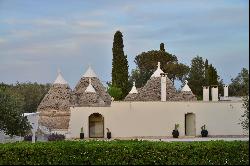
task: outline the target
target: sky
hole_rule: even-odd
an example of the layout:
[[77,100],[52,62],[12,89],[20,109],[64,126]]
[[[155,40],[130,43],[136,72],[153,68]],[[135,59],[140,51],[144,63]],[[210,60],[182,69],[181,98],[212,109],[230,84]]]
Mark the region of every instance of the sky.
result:
[[179,62],[190,66],[192,59],[198,55],[206,59],[215,66],[220,76],[226,84],[230,83],[232,78],[236,77],[243,67],[249,69],[249,4],[248,0],[151,0],[52,0],[0,0],[0,82],[8,83],[25,82],[52,83],[56,78],[59,68],[72,90],[90,65],[104,84],[111,80],[112,62],[112,52],[113,36],[118,29],[123,33],[124,51],[128,58],[129,72],[136,67],[134,60],[135,56],[143,52],[151,50],[159,50],[160,43],[164,43],[166,51],[177,56]]

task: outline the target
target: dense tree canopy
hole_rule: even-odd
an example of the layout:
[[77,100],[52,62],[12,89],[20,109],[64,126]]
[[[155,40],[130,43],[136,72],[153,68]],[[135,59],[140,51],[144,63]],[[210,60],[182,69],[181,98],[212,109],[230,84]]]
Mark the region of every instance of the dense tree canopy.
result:
[[189,86],[192,90],[195,95],[196,95],[199,100],[200,98],[201,100],[203,91],[202,86],[206,85],[205,84],[205,65],[202,57],[198,56],[196,56],[196,57],[192,59],[191,64],[190,73],[189,71],[188,80]]
[[107,91],[111,97],[113,97],[116,102],[118,100],[121,99],[122,94],[122,90],[120,88],[114,87],[113,87],[110,85],[107,90]]
[[[204,62],[203,59],[203,58],[199,56],[194,57],[191,62],[191,68],[188,77],[189,85],[195,95],[201,100],[203,95],[203,86],[212,86],[217,85],[218,87],[219,94],[222,94],[223,90],[223,80],[221,79],[220,78],[215,67],[211,64],[209,64],[207,58]],[[211,91],[210,94],[210,100],[211,98]]]
[[123,46],[124,48],[123,41],[123,36],[121,32],[119,31],[117,31],[114,36],[113,46],[112,50],[113,52],[112,71],[112,87],[120,88],[122,91],[121,99],[125,98],[125,97],[128,93],[129,88],[128,77],[128,64],[127,57],[128,56],[124,55]]
[[183,81],[189,70],[189,67],[183,64],[179,63],[177,57],[165,51],[164,45],[162,42],[160,45],[160,50],[152,50],[147,52],[143,52],[140,54],[136,56],[134,61],[137,66],[137,68],[133,70],[130,77],[130,81],[136,81],[136,86],[139,87],[143,86],[153,73],[156,70],[158,62],[162,63],[161,64],[161,69],[166,73],[168,73],[168,77],[172,80],[173,84],[176,79]]
[[7,89],[7,90],[17,94],[23,98],[24,102],[24,111],[27,112],[36,112],[37,110],[37,108],[43,98],[48,91],[50,87],[50,84],[46,84],[30,83],[21,83],[17,82],[15,85],[11,84],[12,85],[8,85],[3,83],[0,84],[0,89]]
[[8,89],[6,89],[2,88],[1,90],[0,88],[0,130],[4,131],[6,135],[19,135],[24,136],[31,128],[31,127],[27,119],[23,116],[24,110],[24,106],[25,102],[23,97],[17,93]]
[[229,95],[232,96],[245,96],[249,94],[248,91],[249,93],[249,72],[246,68],[242,68],[241,72],[239,73],[238,74],[236,77],[231,79],[232,83],[229,86]]

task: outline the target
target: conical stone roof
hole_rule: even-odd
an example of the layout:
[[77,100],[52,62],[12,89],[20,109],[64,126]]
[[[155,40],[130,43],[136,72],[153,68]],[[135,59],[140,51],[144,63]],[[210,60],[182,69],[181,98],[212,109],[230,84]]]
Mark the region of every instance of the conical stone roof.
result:
[[[76,106],[110,106],[111,102],[111,96],[107,93],[105,88],[102,84],[100,80],[94,74],[93,75],[94,71],[89,69],[87,71],[80,80],[77,84],[73,91],[72,99],[72,103]],[[96,93],[92,93],[85,90],[89,87],[89,80],[91,77],[91,84],[94,89]]]
[[[164,73],[161,69],[160,66],[160,62],[158,62],[157,68],[155,72],[152,75],[143,88],[141,88],[140,92],[138,95],[137,100],[142,101],[160,101],[161,99],[161,74]],[[166,101],[174,99],[177,95],[177,93],[175,88],[173,85],[171,80],[166,76]]]
[[[141,91],[138,96],[138,100],[143,101],[160,101],[161,99],[161,77],[151,77],[147,82],[143,88],[142,87]],[[167,76],[166,78],[166,99],[167,101],[174,97],[176,95],[176,91],[174,86],[173,85],[171,81]]]
[[[58,119],[58,116],[69,116],[70,112],[70,103],[71,93],[72,93],[70,88],[66,81],[64,80],[60,72],[59,72],[57,77],[55,81],[52,85],[50,89],[41,102],[38,107],[38,112],[40,112],[40,116],[39,123],[43,126],[50,128],[57,129],[67,129],[68,125],[69,118],[64,120],[62,120]],[[52,119],[48,118],[50,117],[55,117]]]
[[91,78],[89,78],[89,84],[85,91],[87,93],[96,93],[96,92],[91,83]]
[[[152,75],[145,85],[142,88],[138,89],[138,93],[129,93],[124,100],[127,101],[161,101],[161,73],[165,73],[160,69],[160,62],[158,62],[158,66],[156,70]],[[166,76],[166,101],[185,101],[196,100],[196,98],[193,94],[191,90],[188,86],[189,85],[184,86],[184,88],[182,92],[178,93],[175,88],[171,80]]]
[[135,101],[137,99],[138,95],[138,91],[136,87],[135,86],[135,82],[133,82],[133,87],[132,87],[130,92],[129,93],[125,98],[124,101]]
[[189,86],[188,87],[188,82],[189,81],[185,80],[185,84],[181,91],[190,92],[191,91],[192,92]]
[[55,81],[54,80],[54,84],[68,84],[67,81],[66,82],[62,75],[60,70],[58,70],[58,75]]
[[182,100],[189,101],[196,101],[197,100],[196,96],[192,93],[192,91],[188,85],[188,81],[186,80],[185,79],[185,84],[180,93],[180,96],[184,99]]

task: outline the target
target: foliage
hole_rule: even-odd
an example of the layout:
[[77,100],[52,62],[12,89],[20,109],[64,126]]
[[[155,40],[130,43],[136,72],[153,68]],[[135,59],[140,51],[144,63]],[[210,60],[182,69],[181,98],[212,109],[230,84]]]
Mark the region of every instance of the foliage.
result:
[[192,92],[196,95],[198,99],[202,97],[203,89],[202,91],[202,86],[204,86],[205,82],[205,67],[204,62],[202,58],[203,57],[197,56],[196,57],[192,59],[191,64],[190,73],[189,71],[188,80],[189,86],[192,90]]
[[[207,58],[204,62],[202,57],[198,56],[194,57],[191,62],[191,67],[190,72],[188,77],[189,85],[193,92],[197,97],[198,99],[202,99],[203,93],[202,86],[212,86],[217,85],[219,94],[222,94],[223,90],[223,80],[221,79],[220,78],[215,67],[211,64],[209,64]],[[209,98],[211,99],[211,93],[208,94],[210,94]]]
[[83,127],[81,127],[81,133],[83,133]]
[[24,100],[24,111],[27,112],[36,112],[37,110],[37,108],[43,98],[48,91],[50,87],[50,84],[39,84],[35,82],[36,83],[20,83],[18,82],[14,85],[9,85],[2,83],[0,85],[0,89],[7,89],[12,92],[17,94],[23,98]]
[[204,124],[201,128],[201,130],[206,130],[206,128]]
[[13,92],[6,88],[2,88],[1,90],[0,88],[0,130],[4,130],[5,134],[12,136],[15,135],[19,135],[23,136],[24,135],[29,131],[30,131],[31,127],[26,117],[23,116],[24,110],[24,99],[18,94]]
[[[32,135],[25,135],[24,137],[24,141],[32,141]],[[35,140],[37,140],[37,136],[35,136]]]
[[179,126],[179,124],[175,124],[175,130],[178,130]]
[[249,165],[249,142],[233,141],[224,142],[226,141],[192,142],[165,142],[137,141],[89,141],[85,140],[83,141],[72,141],[38,142],[34,144],[29,142],[15,143],[0,144],[0,164],[3,165],[60,165],[138,165],[215,165]]
[[[161,64],[161,69],[166,73],[168,73],[168,77],[172,80],[173,84],[176,79],[183,81],[183,80],[188,73],[189,69],[189,67],[183,64],[179,63],[177,57],[165,51],[163,42],[160,45],[160,50],[152,50],[147,52],[143,52],[135,57],[134,63],[135,62],[137,66],[136,70],[132,70],[130,81],[136,81],[136,83],[137,87],[141,87],[144,86],[147,81],[153,73],[157,68],[157,65],[159,61]],[[136,80],[139,79],[138,81]]]
[[134,81],[135,81],[136,87],[139,88],[143,87],[152,74],[152,73],[153,72],[149,71],[140,72],[140,69],[136,68],[137,69],[132,69],[132,70],[131,74],[129,78],[129,82],[131,86],[130,88],[131,90]]
[[124,55],[123,46],[124,48],[122,36],[123,38],[123,36],[121,32],[117,30],[114,36],[113,46],[112,50],[113,52],[112,71],[112,84],[113,86],[121,89],[122,93],[122,95],[120,96],[116,96],[120,98],[115,98],[118,100],[124,99],[128,93],[128,85],[129,87],[128,78],[128,64],[127,57],[128,56]]
[[30,83],[18,83],[16,84],[18,85],[14,86],[14,90],[16,91],[23,96],[24,96],[25,104],[24,106],[25,112],[36,112],[38,106],[45,95],[48,91],[50,87],[50,84],[46,84],[44,85],[42,84],[32,83],[28,82]]
[[249,89],[249,72],[246,68],[242,68],[241,72],[235,77],[237,78],[231,79],[232,83],[229,86],[230,97],[231,96],[244,96],[248,95]]
[[52,134],[48,136],[48,141],[61,141],[65,139],[65,135],[61,134],[59,134],[55,133],[55,135],[53,132]]
[[243,103],[244,113],[242,116],[243,120],[242,119],[241,124],[244,130],[249,130],[249,96],[245,96],[243,99]]
[[122,97],[122,92],[121,88],[110,86],[109,87],[107,91],[108,92],[110,96],[114,98],[114,100],[120,100]]

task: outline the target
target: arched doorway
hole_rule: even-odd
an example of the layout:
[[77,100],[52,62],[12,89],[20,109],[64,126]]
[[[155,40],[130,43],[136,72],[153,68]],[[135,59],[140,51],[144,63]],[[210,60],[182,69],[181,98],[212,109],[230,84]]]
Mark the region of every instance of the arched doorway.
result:
[[196,126],[195,128],[196,124],[195,119],[195,114],[193,113],[189,113],[185,114],[185,135],[188,136],[195,136],[196,134]]
[[89,137],[92,138],[104,138],[104,118],[101,114],[97,113],[94,113],[89,116]]

